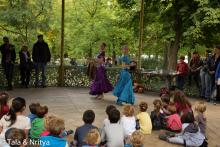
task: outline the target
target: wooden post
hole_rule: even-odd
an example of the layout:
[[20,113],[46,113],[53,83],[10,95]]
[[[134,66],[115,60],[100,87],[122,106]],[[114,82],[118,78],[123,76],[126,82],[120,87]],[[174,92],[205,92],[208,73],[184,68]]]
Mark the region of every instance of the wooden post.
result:
[[65,10],[65,0],[62,0],[62,7],[61,22],[61,41],[60,60],[59,75],[59,86],[64,86],[64,26]]
[[140,25],[139,40],[138,54],[137,58],[138,56],[138,69],[141,69],[141,55],[143,47],[143,40],[144,26],[144,0],[141,0],[141,4],[140,19]]

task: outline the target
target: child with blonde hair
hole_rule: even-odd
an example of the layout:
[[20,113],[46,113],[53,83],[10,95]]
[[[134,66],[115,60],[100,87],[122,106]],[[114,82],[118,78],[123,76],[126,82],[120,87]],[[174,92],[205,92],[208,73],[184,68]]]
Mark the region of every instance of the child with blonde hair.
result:
[[123,147],[144,147],[144,142],[143,144],[144,140],[144,134],[137,130],[138,131],[133,132],[130,138],[131,143],[129,144],[127,144]]
[[98,130],[96,129],[91,129],[87,134],[85,140],[87,144],[88,145],[84,145],[81,147],[98,147],[99,144],[101,140],[100,134]]
[[139,108],[140,112],[136,117],[139,122],[140,126],[140,131],[144,134],[151,134],[152,129],[152,125],[150,117],[148,113],[147,114],[148,104],[146,102],[142,102],[139,104]]
[[68,145],[67,141],[65,139],[61,138],[60,139],[60,135],[65,129],[65,124],[63,119],[57,118],[55,118],[51,120],[48,125],[48,131],[51,133],[47,136],[44,136],[40,137],[40,141],[43,142],[48,142],[46,143],[41,145],[41,147],[67,147]]
[[207,124],[206,126],[207,121],[205,116],[204,114],[206,110],[206,106],[204,102],[196,102],[195,107],[194,109],[197,115],[195,116],[195,120],[199,127],[204,136],[206,136],[206,128]]
[[143,147],[144,145],[143,146],[144,137],[143,133],[142,133],[139,131],[135,131],[134,133],[133,131],[131,138],[130,138],[132,145],[132,147]]
[[44,125],[45,129],[41,134],[40,136],[47,136],[51,133],[47,130],[49,130],[49,125],[50,121],[51,121],[57,117],[53,115],[49,115],[51,116],[46,116],[44,121]]
[[125,105],[123,108],[123,115],[121,119],[120,123],[123,127],[124,130],[124,134],[126,138],[131,136],[134,131],[136,131],[136,120],[134,114],[135,110],[133,106],[131,105]]

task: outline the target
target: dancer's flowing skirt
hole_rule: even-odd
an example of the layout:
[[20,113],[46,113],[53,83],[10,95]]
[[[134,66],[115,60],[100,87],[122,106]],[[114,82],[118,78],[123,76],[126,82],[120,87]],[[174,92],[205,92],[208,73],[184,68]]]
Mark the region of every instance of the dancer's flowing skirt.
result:
[[129,73],[127,69],[123,69],[120,73],[120,76],[118,81],[114,89],[113,94],[114,96],[118,97],[117,103],[119,104],[123,104],[121,103],[123,102],[131,104],[134,104],[135,102],[135,98],[133,90],[131,74]]
[[95,76],[95,77],[90,87],[90,94],[93,95],[99,95],[105,93],[106,93],[113,90],[113,87],[107,78],[106,73],[105,67],[103,66],[99,66],[98,68],[97,66],[97,70]]

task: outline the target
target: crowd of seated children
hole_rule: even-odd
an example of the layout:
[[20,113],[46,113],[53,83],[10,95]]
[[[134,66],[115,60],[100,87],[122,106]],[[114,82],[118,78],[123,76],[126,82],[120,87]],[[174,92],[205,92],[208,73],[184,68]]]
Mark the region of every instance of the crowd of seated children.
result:
[[27,117],[23,115],[23,113],[26,107],[26,103],[24,98],[18,97],[17,97],[12,100],[12,103],[8,113],[1,118],[0,123],[0,146],[3,146],[5,143],[5,133],[8,129],[13,128],[21,129],[25,131],[26,139],[28,136],[28,131],[31,127],[30,119]]
[[176,134],[172,134],[166,132],[165,134],[162,134],[158,137],[161,139],[171,143],[185,145],[183,146],[198,147],[205,147],[207,145],[205,140],[205,136],[202,134],[201,130],[197,124],[195,122],[193,114],[193,113],[188,112],[184,118],[182,127],[182,131],[180,133]]
[[86,145],[86,143],[84,139],[85,139],[87,133],[92,129],[98,128],[96,126],[92,125],[95,119],[95,114],[93,110],[86,110],[83,115],[83,117],[84,125],[81,126],[76,129],[74,137],[74,145],[78,146],[76,147],[81,147],[82,145]]
[[120,111],[116,109],[111,109],[108,115],[108,118],[110,122],[110,124],[105,126],[104,127],[101,132],[101,145],[105,145],[105,144],[109,147],[123,147],[124,145],[124,141],[125,137],[124,130],[122,125],[118,123],[120,120]]
[[65,125],[64,120],[56,117],[55,117],[48,122],[48,127],[49,135],[45,136],[41,136],[40,139],[41,142],[45,142],[41,144],[40,147],[67,147],[69,146],[67,141],[63,138],[60,137],[60,135],[65,129]]
[[24,131],[25,130],[15,128],[11,128],[7,130],[5,134],[5,139],[7,144],[6,144],[3,146],[1,147],[25,147],[25,142],[27,141],[26,139],[26,135]]
[[136,117],[140,125],[140,131],[144,134],[151,134],[152,128],[151,118],[150,117],[148,113],[147,114],[148,104],[145,102],[140,102],[139,107],[140,112]]
[[8,102],[10,98],[9,94],[7,92],[4,92],[0,93],[0,120],[2,117],[3,116],[9,112],[9,107]]
[[[33,139],[39,139],[42,141],[47,143],[39,145],[42,147],[66,147],[70,146],[85,147],[96,147],[100,146],[115,147],[143,147],[143,142],[144,134],[151,134],[152,129],[158,130],[163,129],[169,130],[161,134],[159,138],[168,142],[188,146],[198,146],[205,147],[207,146],[206,137],[206,118],[204,114],[206,110],[206,106],[204,102],[196,102],[194,109],[195,119],[194,117],[191,105],[185,96],[180,91],[176,90],[173,94],[174,98],[172,103],[168,94],[161,95],[161,100],[157,99],[153,101],[154,109],[151,113],[151,117],[147,112],[148,106],[147,102],[140,102],[139,107],[139,113],[135,116],[135,108],[131,105],[123,105],[123,114],[121,118],[120,111],[113,105],[107,106],[105,111],[108,117],[103,121],[103,125],[99,131],[96,126],[92,125],[95,119],[95,114],[93,110],[86,110],[83,115],[84,124],[76,129],[73,143],[69,144],[68,143],[62,134],[69,134],[65,130],[64,120],[52,115],[47,117],[48,109],[46,106],[42,106],[38,103],[32,103],[29,107],[31,112],[28,116],[29,118],[23,115],[23,113],[26,107],[26,103],[24,98],[18,97],[14,98],[7,114],[3,115],[0,121],[0,146],[5,147],[15,147],[6,139],[15,139],[23,141],[28,138]],[[0,103],[7,106],[9,95],[5,93],[6,94],[0,94],[0,99],[5,99],[4,103]],[[24,147],[25,145],[21,143],[20,147]],[[139,123],[140,128],[136,127]]]
[[153,101],[154,109],[153,111],[152,111],[150,116],[152,123],[153,130],[157,130],[164,129],[166,125],[165,116],[164,112],[162,110],[162,101],[160,99],[156,99]]
[[40,138],[40,134],[44,131],[45,131],[45,120],[44,118],[45,116],[48,112],[48,107],[46,106],[39,106],[36,108],[36,112],[37,118],[34,119],[31,124],[30,134],[30,138],[34,139],[38,139]]

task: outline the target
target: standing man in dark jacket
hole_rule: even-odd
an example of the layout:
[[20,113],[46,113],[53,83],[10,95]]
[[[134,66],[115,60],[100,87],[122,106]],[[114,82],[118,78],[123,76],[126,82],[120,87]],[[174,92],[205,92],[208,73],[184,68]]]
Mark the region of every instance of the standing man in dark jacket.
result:
[[14,45],[10,44],[9,42],[9,38],[7,37],[3,37],[3,40],[4,44],[0,46],[0,50],[2,55],[2,58],[1,63],[4,70],[8,85],[7,90],[12,90],[12,85],[13,73],[14,65],[16,57],[16,54]]
[[43,35],[38,35],[38,41],[34,44],[32,53],[32,57],[33,61],[35,64],[35,87],[39,87],[39,71],[41,68],[42,76],[42,81],[41,85],[44,89],[46,86],[46,65],[49,61],[50,63],[51,55],[51,54],[47,43],[45,41],[44,43]]

